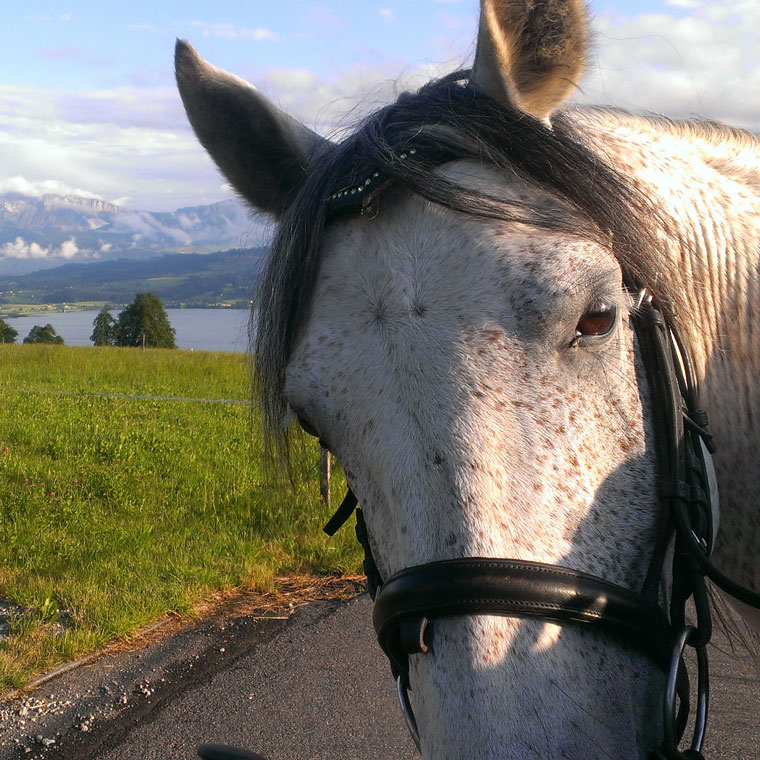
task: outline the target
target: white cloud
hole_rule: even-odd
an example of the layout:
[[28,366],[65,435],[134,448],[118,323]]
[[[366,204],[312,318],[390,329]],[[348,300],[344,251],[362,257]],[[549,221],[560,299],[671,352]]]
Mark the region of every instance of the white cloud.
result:
[[129,201],[138,208],[169,211],[181,206],[211,203],[231,196],[219,190],[219,174],[193,135],[175,89],[166,87],[141,90],[126,87],[85,93],[63,93],[40,89],[0,86],[0,177],[3,191],[14,191],[36,196],[48,192],[80,195],[84,197],[115,198],[121,203]]
[[84,198],[102,200],[101,196],[95,193],[65,184],[57,180],[50,179],[31,181],[21,176],[17,176],[7,179],[0,179],[0,193],[17,193],[32,197],[41,197],[48,194],[59,195],[71,195]]
[[81,252],[76,243],[74,236],[63,242],[59,248],[53,248],[53,246],[43,247],[35,242],[27,242],[20,236],[13,240],[0,245],[0,258],[27,259],[41,259],[54,258],[71,259]]
[[754,0],[726,0],[719,4],[687,6],[684,0],[674,0],[682,8],[692,8],[689,14],[645,14],[632,18],[606,13],[596,18],[596,50],[591,59],[578,101],[614,104],[625,108],[650,110],[675,117],[705,117],[752,129],[760,129],[760,116],[757,106],[760,89],[760,4]]
[[307,69],[274,69],[252,78],[254,84],[279,106],[322,134],[331,136],[350,128],[373,110],[392,101],[403,91],[417,89],[430,79],[451,71],[452,66],[445,64],[426,64],[409,69],[400,75],[398,62],[388,61],[375,67],[358,66],[344,70],[329,78],[321,76]]
[[209,23],[201,21],[190,21],[188,24],[198,29],[203,36],[208,36],[226,38],[238,38],[251,39],[259,41],[272,41],[277,42],[281,41],[281,37],[271,30],[264,28],[252,28],[240,27],[230,23]]
[[13,242],[7,242],[0,246],[0,258],[33,259],[45,258],[51,249],[49,248],[43,248],[35,242],[28,243],[21,237],[16,237]]
[[[193,135],[174,87],[133,86],[69,93],[0,85],[0,192],[15,191],[37,196],[48,192],[112,199],[118,204],[160,211],[231,198],[232,192]],[[674,116],[698,115],[760,130],[758,98],[760,91],[760,0],[725,0],[709,3],[693,0],[670,0],[663,13],[625,14],[618,9],[599,12],[594,20],[596,45],[578,101],[609,103],[632,109],[648,109]],[[456,62],[437,66],[411,66],[400,60],[375,56],[372,65],[355,65],[321,74],[307,68],[248,69],[248,78],[276,103],[322,134],[333,135],[406,90],[461,65],[464,51],[470,49],[473,35],[459,28],[446,38],[445,49]],[[279,35],[268,29],[196,22],[195,30],[208,36],[279,41]],[[430,0],[438,5],[435,16],[446,13],[444,26],[458,26],[460,7],[441,0]],[[311,11],[312,28],[318,30],[316,10]],[[346,20],[334,17],[330,23],[343,24]]]
[[113,231],[133,233],[131,238],[136,242],[145,239],[152,240],[164,238],[168,238],[178,245],[185,246],[190,246],[194,240],[183,230],[161,224],[157,219],[143,212],[136,211],[123,213],[115,217],[112,227]]
[[62,244],[57,254],[60,258],[67,259],[73,258],[80,251],[76,244],[74,236]]
[[394,15],[392,10],[388,8],[379,8],[379,15],[385,20],[389,22],[394,21]]

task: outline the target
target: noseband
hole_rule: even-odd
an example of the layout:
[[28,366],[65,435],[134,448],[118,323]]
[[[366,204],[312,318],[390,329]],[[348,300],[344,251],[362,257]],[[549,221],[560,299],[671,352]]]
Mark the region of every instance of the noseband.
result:
[[[418,749],[420,737],[409,699],[409,655],[426,653],[434,649],[434,621],[441,617],[468,615],[495,615],[546,620],[563,625],[587,625],[629,642],[652,657],[667,675],[663,714],[664,739],[652,760],[698,760],[702,755],[709,703],[709,679],[706,647],[713,633],[706,576],[726,593],[752,607],[760,608],[760,594],[737,584],[716,569],[710,560],[718,519],[718,502],[710,454],[715,451],[687,350],[672,325],[667,325],[652,296],[643,290],[631,317],[652,393],[659,476],[659,510],[656,541],[643,587],[636,592],[577,570],[528,561],[474,557],[437,561],[404,569],[383,580],[374,561],[363,515],[351,490],[324,529],[331,536],[356,512],[356,535],[363,548],[369,594],[374,600],[373,621],[380,646],[389,658],[405,716]],[[378,196],[395,181],[365,166],[338,183],[328,200],[328,216],[349,213],[375,213]],[[693,736],[688,750],[679,750],[690,712],[690,684],[683,657],[686,645],[696,650],[698,682]],[[672,580],[672,592],[667,610],[659,602],[662,582],[668,562]],[[697,623],[686,623],[686,605],[693,599]],[[401,161],[416,154],[413,147],[398,156]]]

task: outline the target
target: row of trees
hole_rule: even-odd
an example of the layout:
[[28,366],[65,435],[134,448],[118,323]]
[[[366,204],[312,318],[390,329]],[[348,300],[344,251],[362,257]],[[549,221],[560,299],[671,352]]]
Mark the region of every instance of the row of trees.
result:
[[[160,298],[154,294],[148,293],[136,294],[135,300],[124,309],[115,320],[111,314],[108,306],[104,306],[97,316],[93,324],[94,329],[90,338],[96,346],[118,346],[176,348],[175,339],[175,330],[171,326]],[[35,325],[23,342],[28,343],[40,343],[63,344],[63,338],[57,334],[52,325],[48,324],[43,327]],[[19,333],[0,318],[0,343],[14,343]]]
[[0,319],[0,343],[14,343],[19,333],[14,328],[7,324],[4,320]]
[[97,316],[93,324],[94,329],[90,338],[96,346],[134,346],[165,348],[176,348],[175,339],[175,330],[171,326],[160,298],[153,293],[138,293],[134,301],[123,310],[115,320],[111,314],[108,306],[104,306]]
[[[22,340],[25,343],[39,343],[64,344],[64,339],[58,335],[52,325],[46,323],[45,327],[37,325],[33,326],[28,336]],[[7,324],[4,320],[0,319],[0,344],[5,343],[14,343],[19,333],[14,328]]]

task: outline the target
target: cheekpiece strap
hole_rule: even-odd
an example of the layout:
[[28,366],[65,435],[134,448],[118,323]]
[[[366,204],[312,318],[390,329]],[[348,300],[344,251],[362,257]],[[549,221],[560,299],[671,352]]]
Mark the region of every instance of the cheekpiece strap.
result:
[[327,523],[323,528],[324,533],[331,537],[345,524],[357,508],[358,500],[350,488],[349,488],[341,504]]

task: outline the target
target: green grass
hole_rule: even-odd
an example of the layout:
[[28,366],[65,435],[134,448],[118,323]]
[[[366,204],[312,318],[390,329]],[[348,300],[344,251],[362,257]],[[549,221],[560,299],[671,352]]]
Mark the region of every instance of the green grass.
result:
[[[47,313],[53,314],[61,311],[60,304],[34,303],[21,302],[21,297],[10,297],[6,295],[0,305],[0,318],[12,316],[14,317],[36,315],[43,315]],[[103,301],[82,301],[80,302],[71,302],[66,304],[65,312],[100,309],[107,303]]]
[[[0,687],[19,686],[39,671],[128,633],[171,610],[186,615],[212,593],[232,588],[269,588],[277,573],[356,571],[360,559],[349,529],[328,540],[320,530],[330,512],[320,501],[317,482],[318,448],[306,440],[297,455],[292,478],[276,482],[264,472],[261,449],[249,405],[102,397],[96,393],[248,400],[247,360],[243,355],[159,350],[0,345],[0,596],[31,608],[14,622],[12,635],[0,645]],[[65,627],[55,624],[65,610]]]

